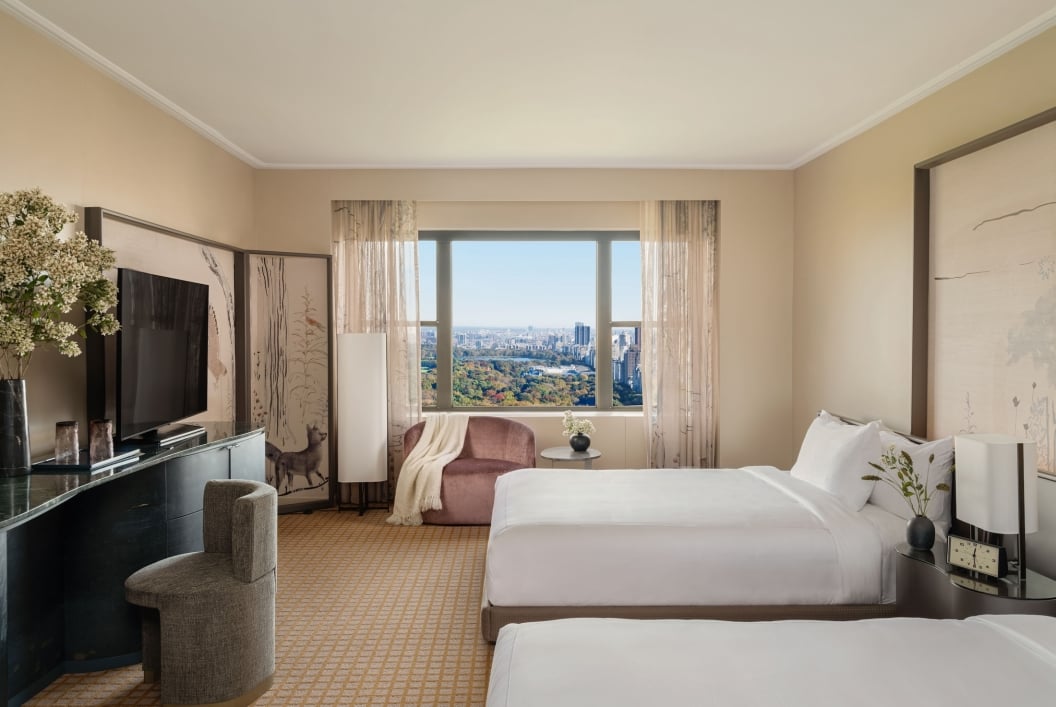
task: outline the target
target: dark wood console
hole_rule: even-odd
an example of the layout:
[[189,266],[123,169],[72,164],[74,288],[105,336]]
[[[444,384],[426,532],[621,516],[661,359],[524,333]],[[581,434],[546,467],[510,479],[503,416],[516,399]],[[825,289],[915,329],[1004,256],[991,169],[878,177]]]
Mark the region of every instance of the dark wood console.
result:
[[63,672],[87,672],[140,662],[139,611],[124,600],[124,579],[135,570],[168,556],[202,549],[202,499],[206,480],[221,478],[245,478],[265,481],[263,429],[240,423],[203,423],[207,434],[168,447],[150,450],[134,462],[96,473],[37,473],[15,479],[0,479],[0,704],[20,705]]
[[1056,580],[1028,569],[1026,579],[1022,581],[1014,574],[998,579],[972,573],[950,566],[946,560],[947,545],[939,540],[931,551],[914,549],[903,543],[896,546],[896,601],[898,615],[940,619],[959,619],[982,614],[1043,614],[1056,616]]

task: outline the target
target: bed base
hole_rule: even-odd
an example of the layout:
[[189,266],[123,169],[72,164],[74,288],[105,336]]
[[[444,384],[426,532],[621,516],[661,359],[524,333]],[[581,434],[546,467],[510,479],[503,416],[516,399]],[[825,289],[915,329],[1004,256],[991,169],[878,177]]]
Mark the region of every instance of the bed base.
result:
[[830,605],[704,605],[682,606],[497,606],[490,603],[485,590],[482,597],[481,616],[481,632],[486,641],[494,644],[501,628],[507,624],[568,618],[692,619],[711,619],[741,621],[758,621],[802,619],[819,620],[852,620],[890,617],[895,615],[896,604]]

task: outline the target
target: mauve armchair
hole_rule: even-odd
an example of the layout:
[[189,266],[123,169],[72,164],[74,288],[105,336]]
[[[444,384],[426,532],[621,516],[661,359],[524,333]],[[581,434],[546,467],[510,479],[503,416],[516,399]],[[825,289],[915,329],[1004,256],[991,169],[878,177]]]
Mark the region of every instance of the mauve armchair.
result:
[[[511,470],[536,467],[536,453],[534,433],[527,425],[505,418],[486,416],[471,416],[468,421],[466,435],[460,456],[445,466],[442,473],[441,492],[442,510],[423,511],[423,522],[429,524],[460,525],[490,525],[494,500],[494,488],[497,477]],[[421,422],[408,429],[404,436],[404,455],[409,454],[421,436],[425,422]]]

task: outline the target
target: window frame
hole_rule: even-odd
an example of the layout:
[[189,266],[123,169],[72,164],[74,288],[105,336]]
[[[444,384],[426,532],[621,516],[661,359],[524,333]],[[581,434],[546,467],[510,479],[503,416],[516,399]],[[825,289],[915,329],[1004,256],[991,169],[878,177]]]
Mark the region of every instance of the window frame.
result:
[[[611,341],[613,329],[641,327],[641,321],[613,321],[611,309],[612,281],[612,243],[616,241],[640,241],[640,230],[539,231],[535,230],[447,230],[423,229],[418,232],[418,241],[432,241],[436,243],[436,320],[420,320],[419,328],[434,327],[436,331],[436,406],[422,409],[439,412],[495,412],[501,410],[523,412],[552,412],[566,408],[559,406],[468,406],[453,407],[453,350],[452,267],[451,244],[458,241],[525,241],[546,242],[577,241],[594,242],[597,246],[595,283],[596,287],[595,342]],[[642,411],[642,406],[613,406],[613,374],[611,350],[603,357],[595,349],[595,406],[574,406],[574,411]]]

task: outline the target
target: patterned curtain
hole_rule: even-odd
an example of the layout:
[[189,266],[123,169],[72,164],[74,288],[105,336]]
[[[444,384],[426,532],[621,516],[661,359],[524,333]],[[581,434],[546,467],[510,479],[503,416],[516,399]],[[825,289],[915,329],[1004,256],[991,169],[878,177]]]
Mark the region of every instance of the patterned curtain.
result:
[[716,327],[717,201],[652,201],[641,205],[642,290],[643,294],[641,367],[647,444],[647,462],[650,467],[714,467],[716,463],[716,424],[714,392],[716,360]]
[[[333,205],[332,232],[332,251],[334,263],[335,326],[337,333],[386,333],[388,378],[387,383],[388,406],[389,498],[393,487],[398,463],[402,460],[403,435],[406,430],[421,419],[421,404],[416,203],[412,201],[334,201]],[[350,492],[343,489],[342,497]]]

